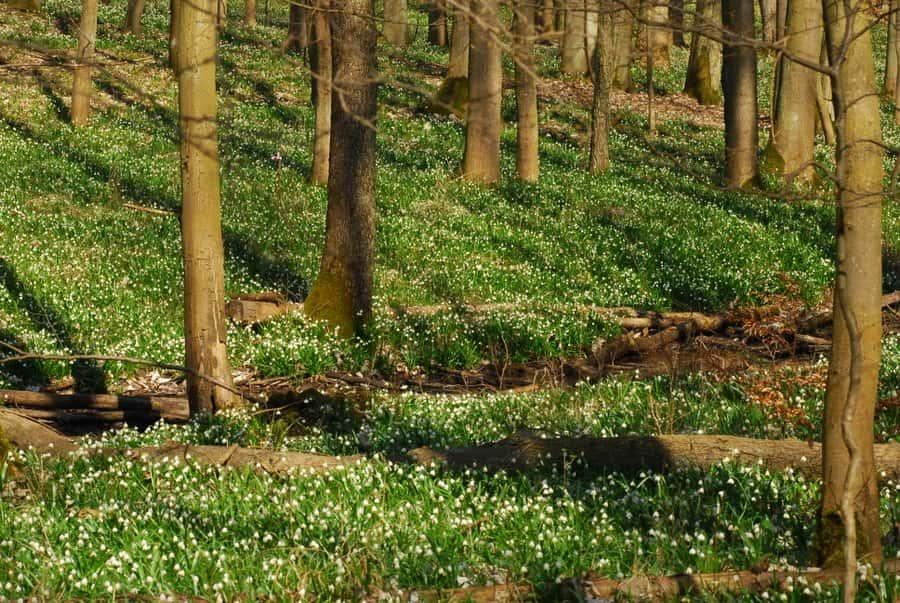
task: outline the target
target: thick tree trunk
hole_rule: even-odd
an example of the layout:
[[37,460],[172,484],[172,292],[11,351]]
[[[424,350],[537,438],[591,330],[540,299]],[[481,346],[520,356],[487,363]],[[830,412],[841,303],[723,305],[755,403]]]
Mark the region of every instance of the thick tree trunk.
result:
[[407,0],[384,0],[384,23],[383,34],[385,38],[389,43],[399,47],[406,47],[408,43]]
[[536,15],[536,20],[538,32],[546,39],[556,31],[556,9],[554,0],[535,0],[538,4],[538,11]]
[[685,21],[684,16],[685,4],[685,0],[671,0],[669,8],[669,22],[672,32],[672,41],[674,45],[684,48],[688,46],[685,40],[684,33]]
[[672,44],[672,33],[666,26],[669,21],[669,6],[660,0],[653,0],[650,4],[647,12],[648,28],[648,41],[649,51],[652,55],[653,66],[664,67],[669,64],[670,56],[670,48]]
[[746,0],[722,0],[723,27],[726,38],[723,53],[722,83],[725,113],[725,183],[732,188],[742,188],[755,180],[758,173],[758,118],[756,52],[751,44],[754,39],[754,18],[753,3]]
[[251,27],[255,27],[257,23],[257,4],[256,0],[244,0],[244,21],[247,26]]
[[791,0],[787,23],[788,31],[786,52],[780,55],[778,66],[777,85],[773,113],[771,136],[765,154],[765,166],[768,172],[788,179],[802,186],[810,183],[815,178],[815,171],[812,165],[815,138],[819,73],[794,61],[789,57],[797,57],[814,63],[818,61],[821,53],[823,36],[822,0]]
[[[177,42],[181,153],[182,204],[181,217],[184,252],[184,275],[186,367],[230,385],[232,381],[226,346],[226,326],[224,312],[224,258],[220,211],[220,181],[216,121],[216,0],[179,0]],[[187,375],[187,392],[192,414],[202,411],[215,411],[240,404],[240,400],[230,392],[192,374]]]
[[695,99],[702,105],[716,105],[722,103],[722,51],[721,44],[703,33],[707,32],[718,37],[721,33],[721,0],[697,0],[694,22],[695,31],[692,35],[684,92]]
[[536,69],[533,50],[535,34],[535,8],[533,0],[519,0],[514,21],[516,44],[516,67],[517,149],[516,161],[518,178],[527,181],[537,181],[539,176],[538,134],[538,114],[536,84]]
[[633,86],[631,72],[631,68],[634,52],[634,13],[636,5],[635,0],[618,0],[612,3],[614,31],[613,38],[613,54],[611,67],[612,73],[612,87],[621,90],[630,91]]
[[78,38],[78,44],[76,58],[76,65],[73,76],[72,101],[70,115],[72,124],[78,128],[87,125],[89,117],[92,84],[91,79],[92,68],[90,64],[94,54],[96,39],[98,4],[98,0],[83,0],[81,17]]
[[587,19],[584,0],[566,0],[565,21],[565,27],[561,52],[561,72],[573,75],[584,75],[588,70],[586,43],[586,29]]
[[598,40],[592,59],[592,68],[594,84],[592,110],[591,133],[591,141],[588,170],[592,174],[598,174],[604,172],[610,165],[609,144],[610,114],[609,96],[610,92],[610,68],[613,31],[611,8],[604,2],[600,8],[598,24]]
[[777,0],[759,0],[759,4],[762,29],[762,40],[767,43],[772,44],[777,38]]
[[[873,432],[881,347],[881,240],[883,171],[879,106],[866,5],[862,0],[824,0],[829,59],[838,72],[832,81],[836,117],[838,194],[837,273],[835,288],[833,338],[826,395],[823,456],[823,491],[819,530],[820,561],[830,568],[846,561],[855,574],[854,556],[877,565],[882,555],[879,527],[878,469],[874,463]],[[844,539],[852,546],[842,550]]]
[[890,99],[894,99],[898,85],[898,66],[900,66],[900,0],[890,0],[887,27],[888,33],[886,55],[885,78],[883,88],[883,94]]
[[372,0],[332,0],[330,8],[332,39],[332,66],[333,82],[331,140],[325,243],[319,274],[304,304],[305,312],[313,318],[326,321],[344,337],[363,333],[371,319],[375,231],[375,145],[377,105],[376,100],[376,44],[377,32],[374,25],[374,4]]
[[462,172],[464,179],[486,185],[496,184],[500,179],[500,147],[502,80],[501,51],[496,35],[500,28],[498,0],[471,0],[472,18],[470,25],[469,94],[465,148]]
[[332,117],[332,96],[333,92],[332,79],[332,34],[329,16],[329,0],[318,0],[313,13],[313,38],[310,47],[311,81],[312,98],[315,110],[315,127],[313,149],[313,158],[310,179],[313,183],[325,185],[329,182]]
[[448,79],[468,78],[470,45],[470,34],[469,9],[468,2],[464,0],[455,4],[459,5],[453,10],[453,23],[448,71]]
[[286,39],[283,45],[283,52],[288,53],[302,54],[309,47],[310,37],[309,10],[298,2],[291,2],[289,10],[289,17],[287,34]]
[[145,6],[145,0],[128,0],[125,19],[124,30],[136,36],[142,35],[142,28],[141,21]]
[[775,20],[775,31],[776,41],[784,38],[786,34],[786,25],[789,0],[775,0],[776,9]]
[[446,12],[443,0],[431,0],[428,4],[428,40],[430,44],[442,48],[447,46],[448,39],[447,34],[447,25]]

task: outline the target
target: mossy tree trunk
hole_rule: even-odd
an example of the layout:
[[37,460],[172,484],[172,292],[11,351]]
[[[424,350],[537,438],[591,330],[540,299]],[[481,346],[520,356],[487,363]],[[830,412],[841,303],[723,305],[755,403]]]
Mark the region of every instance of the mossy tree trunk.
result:
[[287,35],[283,47],[283,52],[288,53],[301,54],[306,51],[309,46],[310,31],[309,20],[309,10],[298,1],[292,1],[290,5]]
[[588,169],[591,174],[598,174],[604,172],[610,165],[609,145],[610,111],[609,97],[610,93],[610,76],[609,78],[613,34],[612,9],[605,3],[601,5],[598,22],[598,41],[592,57],[592,67],[594,87],[593,94],[591,132],[591,140]]
[[[200,374],[206,375],[230,386],[232,381],[226,346],[226,330],[224,310],[224,258],[220,211],[220,181],[216,121],[216,0],[178,0],[177,74],[180,120],[182,198],[181,220],[184,251],[184,277],[186,366]],[[193,374],[187,374],[187,393],[192,414],[202,411],[214,411],[237,405],[240,401],[233,393]]]
[[882,333],[880,304],[882,290],[881,249],[883,154],[877,90],[866,5],[862,0],[823,0],[830,61],[838,73],[831,79],[835,106],[837,177],[837,271],[835,287],[833,336],[826,395],[823,446],[823,488],[819,526],[819,548],[822,565],[830,568],[847,562],[849,573],[845,593],[856,575],[855,557],[877,566],[882,557],[879,524],[879,494],[874,460],[873,439]]
[[311,83],[313,105],[315,110],[315,123],[313,149],[313,158],[310,179],[313,183],[325,185],[329,182],[332,117],[332,97],[333,91],[332,78],[333,56],[331,23],[329,17],[329,0],[318,0],[313,15],[312,40],[310,46]]
[[[713,35],[718,37],[721,33],[721,0],[697,0],[694,28],[696,28],[692,36],[684,90],[685,94],[694,98],[702,105],[719,105],[722,101],[721,75],[722,67],[722,51],[721,44],[708,36]],[[706,31],[710,35],[704,35]]]
[[96,40],[98,5],[98,0],[83,0],[78,39],[75,70],[73,76],[71,115],[71,121],[74,126],[81,127],[87,125],[89,117],[92,85],[91,80],[92,68],[90,64],[93,58]]
[[611,66],[612,77],[611,82],[613,88],[627,91],[632,89],[633,85],[631,73],[631,66],[634,54],[634,12],[636,8],[635,0],[618,0],[612,3],[613,9],[613,58]]
[[535,34],[535,6],[532,0],[518,0],[514,22],[516,61],[515,69],[516,79],[517,137],[517,152],[516,161],[518,178],[527,181],[537,181],[539,176],[538,134],[538,113],[536,83],[536,69],[533,50]]
[[384,0],[384,20],[383,35],[388,42],[399,47],[406,47],[408,43],[408,31],[407,0]]
[[363,333],[371,318],[375,232],[375,131],[377,109],[376,100],[376,32],[373,0],[332,0],[330,15],[332,38],[332,65],[333,81],[331,142],[325,241],[319,274],[304,304],[305,313],[313,318],[326,321],[343,336]]
[[817,64],[821,53],[823,36],[822,0],[791,0],[787,23],[788,33],[785,51],[778,60],[771,135],[765,154],[765,167],[768,172],[787,178],[801,186],[809,183],[815,178],[815,171],[812,165],[815,138],[819,73],[794,61],[791,56]]
[[447,23],[445,6],[442,0],[431,0],[428,4],[428,40],[430,44],[441,48],[446,47],[448,42],[447,31]]
[[585,74],[588,69],[586,42],[586,26],[587,20],[584,0],[565,0],[565,26],[561,52],[561,71],[566,74],[579,75]]
[[495,185],[500,179],[500,147],[502,80],[501,49],[496,37],[500,29],[498,0],[471,0],[472,18],[470,24],[469,97],[462,176],[467,180],[485,185]]
[[753,3],[746,0],[722,0],[723,30],[726,42],[723,47],[722,85],[724,100],[725,124],[725,181],[730,188],[743,188],[754,181],[758,174],[758,119],[756,51],[752,44],[754,40],[754,16]]
[[128,0],[125,19],[124,30],[136,36],[141,36],[142,32],[142,26],[141,22],[145,6],[145,0]]

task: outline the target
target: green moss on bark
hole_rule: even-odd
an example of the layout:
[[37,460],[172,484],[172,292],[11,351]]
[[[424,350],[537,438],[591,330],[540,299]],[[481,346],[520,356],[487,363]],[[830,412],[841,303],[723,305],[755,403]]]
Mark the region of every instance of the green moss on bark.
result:
[[466,119],[469,97],[469,91],[468,78],[462,77],[452,77],[444,80],[434,95],[422,106],[425,112],[443,115],[453,114],[461,119]]
[[312,319],[325,321],[343,337],[350,337],[356,332],[356,323],[351,292],[348,282],[331,272],[322,271],[318,276],[310,291],[309,295],[304,302],[304,313]]

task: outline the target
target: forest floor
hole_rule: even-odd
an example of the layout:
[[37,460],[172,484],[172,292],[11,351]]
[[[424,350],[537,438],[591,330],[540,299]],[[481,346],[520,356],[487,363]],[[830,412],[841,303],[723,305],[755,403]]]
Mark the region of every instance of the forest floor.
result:
[[[721,109],[699,107],[680,95],[687,52],[679,48],[654,80],[660,132],[647,139],[643,70],[633,70],[637,92],[614,94],[613,169],[599,178],[585,173],[591,85],[580,78],[560,78],[552,50],[539,48],[542,178],[534,185],[513,180],[514,127],[503,131],[503,184],[487,191],[459,181],[464,131],[456,119],[423,114],[420,107],[439,81],[447,53],[423,43],[424,15],[414,11],[419,36],[404,52],[380,46],[376,310],[370,340],[345,340],[294,312],[257,325],[229,324],[229,352],[239,386],[259,401],[245,409],[183,423],[77,425],[79,451],[68,459],[23,453],[0,471],[0,599],[115,600],[166,595],[185,600],[423,600],[432,589],[527,584],[551,600],[557,584],[593,572],[611,578],[814,565],[814,530],[820,482],[801,473],[726,460],[706,469],[589,472],[575,459],[524,473],[409,465],[407,451],[489,445],[526,430],[546,437],[708,434],[815,441],[821,432],[829,325],[803,329],[806,320],[827,309],[832,268],[834,211],[826,178],[815,190],[787,194],[769,180],[757,190],[738,193],[721,188]],[[62,66],[72,51],[80,4],[73,0],[46,0],[44,15],[0,12],[0,340],[35,353],[120,355],[177,364],[183,353],[177,126],[174,80],[166,67],[167,3],[148,3],[142,38],[121,33],[124,3],[100,4],[96,109],[90,127],[79,131],[67,125],[70,73]],[[304,60],[280,53],[287,7],[265,5],[259,28],[243,28],[237,1],[221,37],[218,79],[227,291],[233,295],[271,290],[299,303],[318,269],[325,213],[325,190],[308,184],[312,119]],[[0,388],[182,395],[180,375],[119,363],[3,363]],[[96,451],[161,445],[175,442],[366,458],[324,475],[279,475],[206,466],[190,460],[138,459]],[[879,443],[900,442],[900,341],[895,305],[887,307],[876,437]],[[718,331],[686,330],[642,348],[669,327],[625,328],[603,309],[625,306],[643,317],[674,311],[725,317]],[[900,207],[884,206],[885,294],[900,289]],[[900,556],[900,482],[886,477],[880,485],[886,556]],[[837,588],[797,582],[734,599],[838,600]],[[889,576],[867,581],[863,596],[872,601],[897,600],[899,579]],[[900,136],[884,108],[887,165],[895,160]],[[763,115],[771,89],[771,57],[762,57],[759,82]],[[511,126],[516,110],[510,93],[503,98],[503,117]],[[438,306],[434,313],[403,312],[409,307]],[[831,162],[823,144],[817,158]]]

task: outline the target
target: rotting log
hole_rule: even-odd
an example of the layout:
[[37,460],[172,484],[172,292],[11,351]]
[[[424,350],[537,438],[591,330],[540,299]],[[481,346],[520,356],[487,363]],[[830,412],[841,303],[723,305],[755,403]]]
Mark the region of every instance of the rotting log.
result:
[[[110,412],[117,412],[126,417],[132,416],[151,421],[162,419],[169,421],[186,421],[190,417],[186,398],[155,396],[124,396],[104,394],[62,394],[21,390],[0,390],[0,398],[6,406],[34,408],[51,411],[93,411],[102,420],[123,420],[111,418]],[[32,415],[38,418],[53,418],[49,416]]]
[[10,443],[16,447],[25,450],[32,449],[40,453],[48,453],[58,455],[76,451],[78,447],[73,441],[53,429],[34,420],[0,408],[0,427]]
[[[776,470],[792,469],[810,478],[821,478],[821,444],[794,439],[765,440],[734,436],[704,435],[625,436],[612,438],[582,437],[543,438],[536,432],[525,430],[492,444],[439,451],[424,447],[407,451],[408,459],[420,464],[444,464],[451,468],[486,467],[496,470],[527,471],[554,465],[561,467],[578,456],[588,470],[633,473],[645,470],[664,472],[680,466],[692,466],[707,469],[727,458],[745,464],[761,462],[768,468]],[[900,479],[900,443],[875,445],[876,468],[881,476],[891,479]]]

